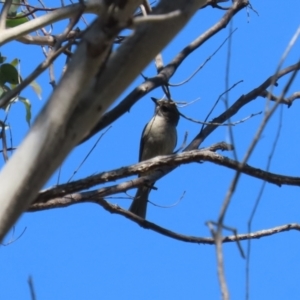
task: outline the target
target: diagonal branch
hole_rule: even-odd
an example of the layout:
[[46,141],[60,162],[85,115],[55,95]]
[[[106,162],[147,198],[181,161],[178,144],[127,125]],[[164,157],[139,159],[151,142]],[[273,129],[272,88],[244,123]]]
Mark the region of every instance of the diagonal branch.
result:
[[146,80],[131,92],[114,108],[103,115],[97,124],[84,138],[80,143],[85,141],[98,132],[111,124],[125,113],[127,113],[136,102],[153,90],[167,84],[178,68],[185,59],[213,36],[226,27],[234,15],[244,8],[248,5],[248,1],[244,0],[239,0],[234,2],[234,4],[230,10],[228,10],[221,20],[200,36],[189,45],[182,50],[169,64],[162,68],[160,72],[155,76]]
[[[214,152],[214,146],[209,150],[205,149],[188,151],[183,153],[164,156],[159,156],[149,160],[141,162],[137,164],[90,176],[84,179],[61,185],[40,192],[34,203],[44,203],[48,201],[65,196],[72,198],[73,196],[67,195],[69,194],[84,190],[96,185],[106,183],[137,174],[141,174],[146,173],[151,170],[159,170],[152,175],[140,177],[114,186],[105,187],[95,191],[87,192],[91,194],[82,193],[80,197],[90,197],[90,195],[95,194],[102,197],[118,193],[125,192],[129,190],[156,180],[156,177],[162,176],[162,167],[166,167],[173,168],[179,165],[202,161],[211,162],[234,170],[238,170],[245,174],[268,182],[279,186],[284,185],[300,186],[300,177],[291,177],[264,171],[246,164],[242,168],[240,163],[231,159]],[[72,199],[67,203],[70,205]]]
[[[266,79],[263,83],[253,90],[246,94],[241,96],[238,100],[235,101],[231,107],[220,115],[211,121],[213,123],[222,123],[226,121],[233,116],[243,107],[250,102],[254,100],[258,97],[262,95],[267,88],[279,79],[288,74],[296,70],[300,70],[300,64],[299,62],[295,64],[287,67],[278,72]],[[207,137],[219,126],[213,125],[207,125],[195,138],[186,149],[187,150],[197,149],[205,139]]]
[[[88,200],[88,198],[82,197],[73,198],[73,204],[78,203],[95,203],[100,205],[106,210],[111,213],[121,215],[127,218],[136,223],[145,229],[149,229],[165,236],[181,241],[191,243],[214,245],[216,240],[211,237],[199,237],[184,235],[167,229],[157,225],[157,224],[148,221],[128,211],[110,203],[100,197],[96,197],[95,193],[93,198]],[[300,224],[292,223],[293,224],[288,224],[271,228],[270,229],[262,230],[245,234],[239,234],[228,236],[222,237],[222,243],[226,243],[252,239],[257,239],[292,230],[300,231]],[[33,204],[29,209],[29,211],[36,211],[35,204]]]
[[288,109],[296,99],[300,99],[300,92],[295,92],[291,95],[289,97],[285,97],[283,98],[279,96],[279,97],[266,90],[264,91],[262,91],[261,96],[275,102],[285,104],[288,106]]
[[[127,0],[119,3],[120,9],[112,9],[113,2],[105,0],[105,11],[89,28],[85,37],[76,50],[61,81],[56,87],[47,104],[38,117],[26,138],[0,173],[0,184],[2,188],[0,196],[0,241],[18,218],[28,207],[37,196],[38,192],[72,149],[95,124],[99,118],[132,82],[160,50],[165,47],[184,26],[200,7],[205,4],[205,0],[179,0],[173,1],[161,0],[155,10],[155,14],[165,14],[177,10],[181,11],[180,15],[175,18],[169,18],[161,22],[151,22],[139,25],[130,37],[114,52],[110,54],[111,47],[115,38],[126,25],[142,0]],[[13,176],[14,182],[10,181]]]
[[[83,136],[80,130],[85,131],[84,126],[77,127],[73,124],[67,123],[72,117],[73,112],[80,103],[80,98],[90,86],[92,81],[98,73],[101,66],[105,63],[115,38],[122,28],[117,20],[123,23],[124,19],[130,18],[137,5],[136,0],[131,0],[123,11],[117,11],[114,16],[106,6],[106,13],[100,18],[96,19],[86,31],[62,79],[55,89],[48,102],[38,117],[26,138],[0,173],[0,181],[3,188],[0,197],[0,241],[18,218],[34,199],[40,189],[75,145],[79,136]],[[115,22],[110,22],[113,17]],[[14,182],[10,181],[13,176]]]
[[[10,41],[20,38],[25,35],[40,28],[51,24],[64,19],[70,18],[77,14],[82,8],[82,3],[77,3],[79,4],[74,4],[60,8],[42,16],[15,27],[6,29],[5,31],[1,32],[0,39],[0,45],[3,45]],[[85,12],[100,14],[101,12],[102,16],[105,12],[105,6],[102,1],[86,1],[84,6],[85,8]]]

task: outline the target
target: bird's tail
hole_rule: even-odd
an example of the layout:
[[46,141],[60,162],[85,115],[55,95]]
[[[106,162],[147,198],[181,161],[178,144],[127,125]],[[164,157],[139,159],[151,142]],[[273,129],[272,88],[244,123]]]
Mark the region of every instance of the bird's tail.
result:
[[146,215],[147,206],[148,198],[151,188],[144,186],[139,188],[138,188],[137,192],[133,201],[129,209],[129,211],[145,219]]

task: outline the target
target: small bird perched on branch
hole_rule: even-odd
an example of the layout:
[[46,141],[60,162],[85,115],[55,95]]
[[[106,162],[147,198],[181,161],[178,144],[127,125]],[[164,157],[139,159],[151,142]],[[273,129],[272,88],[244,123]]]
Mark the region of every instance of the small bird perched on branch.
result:
[[[143,161],[161,155],[167,155],[172,154],[177,142],[177,132],[176,127],[179,121],[179,112],[176,106],[175,102],[167,100],[158,100],[154,98],[150,98],[155,102],[156,106],[154,116],[145,127],[143,131],[140,143],[139,161]],[[150,186],[145,186],[139,187],[132,203],[129,209],[131,212],[145,219],[146,215],[148,197],[154,183]],[[145,173],[144,175],[149,175],[149,173]]]

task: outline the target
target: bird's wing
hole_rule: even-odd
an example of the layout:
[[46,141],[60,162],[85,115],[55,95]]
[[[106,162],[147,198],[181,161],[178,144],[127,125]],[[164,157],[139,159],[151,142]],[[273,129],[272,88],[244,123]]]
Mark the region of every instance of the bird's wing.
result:
[[143,148],[144,143],[146,138],[146,136],[144,136],[145,131],[148,124],[148,122],[144,127],[141,137],[140,141],[139,156],[139,162],[140,162],[142,158]]

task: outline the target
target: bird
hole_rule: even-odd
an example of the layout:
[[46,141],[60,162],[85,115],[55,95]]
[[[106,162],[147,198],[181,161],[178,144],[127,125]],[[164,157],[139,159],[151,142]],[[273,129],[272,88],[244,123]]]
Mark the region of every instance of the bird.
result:
[[[153,117],[146,125],[143,130],[140,142],[139,157],[139,162],[161,155],[167,155],[172,154],[177,143],[177,132],[176,128],[179,122],[180,114],[174,101],[168,100],[158,100],[154,98],[150,98],[155,102],[155,112]],[[143,186],[139,187],[132,203],[129,209],[129,211],[144,219],[146,216],[148,197],[154,184],[153,182],[150,186]],[[150,175],[151,173],[147,172],[145,175]]]

